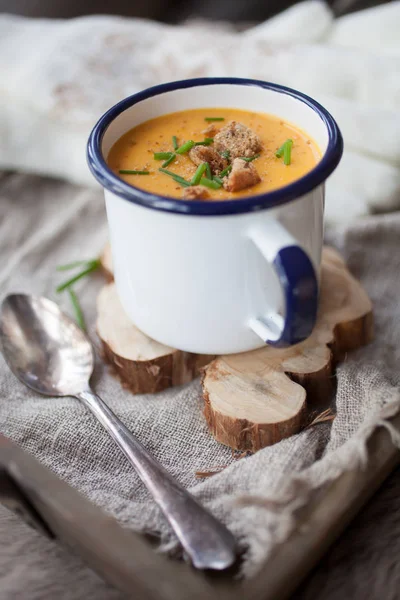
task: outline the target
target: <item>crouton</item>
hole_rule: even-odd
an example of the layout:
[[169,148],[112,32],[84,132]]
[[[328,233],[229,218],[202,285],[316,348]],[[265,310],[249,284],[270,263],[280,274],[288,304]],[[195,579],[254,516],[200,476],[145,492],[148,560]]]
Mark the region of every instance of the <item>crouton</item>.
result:
[[210,197],[208,190],[204,186],[200,185],[191,186],[184,188],[183,193],[183,200],[204,200]]
[[231,121],[216,134],[214,138],[214,147],[218,152],[229,151],[231,159],[245,156],[246,157],[250,157],[258,153],[262,148],[262,144],[260,139],[256,133],[246,126],[235,121]]
[[232,163],[232,169],[228,177],[225,177],[223,185],[226,190],[230,192],[236,192],[244,189],[259,183],[261,179],[255,167],[252,162],[248,162],[239,158],[235,158]]
[[218,131],[219,130],[214,123],[211,123],[207,126],[208,127],[201,132],[207,136],[209,136],[213,137]]
[[227,167],[227,161],[213,148],[209,146],[194,146],[189,153],[190,158],[194,164],[199,165],[205,162],[209,163],[212,174],[218,174]]

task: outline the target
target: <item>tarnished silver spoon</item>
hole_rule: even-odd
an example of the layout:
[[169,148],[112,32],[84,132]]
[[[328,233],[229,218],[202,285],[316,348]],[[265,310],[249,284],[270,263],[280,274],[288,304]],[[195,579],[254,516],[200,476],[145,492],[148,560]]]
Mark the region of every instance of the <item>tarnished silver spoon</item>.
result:
[[235,562],[235,541],[230,531],[200,505],[150,454],[101,399],[91,389],[89,383],[94,364],[94,356],[92,346],[88,338],[69,317],[63,314],[56,304],[45,298],[22,294],[12,294],[3,301],[0,320],[0,339],[5,359],[13,373],[27,386],[35,391],[48,396],[75,396],[92,412],[127,457],[165,515],[196,568],[223,570]]

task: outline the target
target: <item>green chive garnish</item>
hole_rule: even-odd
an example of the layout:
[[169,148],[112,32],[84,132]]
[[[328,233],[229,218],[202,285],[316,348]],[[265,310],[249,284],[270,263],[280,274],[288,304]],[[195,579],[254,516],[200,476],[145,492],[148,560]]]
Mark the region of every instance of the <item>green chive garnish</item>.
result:
[[290,165],[291,163],[291,151],[293,144],[293,140],[291,139],[287,139],[282,145],[275,153],[275,156],[278,158],[284,157],[284,164],[286,165]]
[[178,183],[184,187],[188,187],[192,184],[180,176],[168,170],[163,168],[159,168],[159,171],[164,173],[168,175]]
[[223,184],[222,178],[221,180],[217,175],[216,177],[214,174],[213,181],[215,181],[220,184],[221,187]]
[[227,160],[231,159],[230,158],[230,152],[229,150],[225,150],[220,153],[221,156]]
[[221,185],[219,182],[212,180],[206,177],[202,177],[200,181],[200,184],[205,186],[211,189],[215,190],[220,189]]
[[75,313],[75,318],[78,325],[84,332],[86,329],[85,321],[81,307],[77,297],[73,289],[70,287],[68,290],[73,308]]
[[154,154],[153,156],[155,160],[165,160],[170,158],[173,153],[169,152],[159,152]]
[[165,167],[166,167],[173,162],[176,158],[176,154],[174,153],[170,153],[170,155],[168,159],[163,163],[162,164],[163,169]]
[[150,173],[149,171],[141,170],[119,170],[120,175],[121,174],[134,175],[149,175]]
[[212,174],[210,166],[208,162],[206,164],[206,175],[208,178],[208,179],[212,180]]
[[77,261],[73,262],[63,265],[57,266],[56,269],[58,271],[64,271],[74,269],[80,267],[87,266],[93,262],[93,260],[83,260],[81,261]]
[[198,166],[194,175],[191,181],[190,180],[190,185],[198,185],[203,175],[206,170],[207,166],[208,163],[203,163]]
[[177,136],[172,136],[172,142],[174,150],[177,150],[179,146],[178,145]]
[[232,169],[232,165],[228,165],[224,170],[220,172],[220,178],[222,178],[229,174]]
[[186,142],[176,150],[176,153],[179,154],[183,154],[188,152],[195,144],[195,142],[191,140],[190,140]]
[[288,139],[285,143],[284,148],[284,164],[288,166],[289,165],[291,164],[291,152],[293,144],[293,140],[292,139]]
[[247,162],[251,162],[256,159],[261,155],[259,154],[257,154],[251,157],[239,157],[243,160]]
[[283,156],[284,148],[286,142],[283,143],[281,147],[280,146],[276,152],[275,151],[275,155],[277,158],[281,158]]
[[100,267],[101,263],[99,259],[95,259],[86,263],[87,265],[85,269],[64,283],[60,285],[56,288],[56,292],[59,293],[72,286],[76,282],[90,273],[96,270]]
[[223,117],[205,117],[205,121],[210,122],[214,122],[223,121],[226,119]]
[[86,328],[83,313],[79,301],[75,292],[72,287],[75,282],[101,267],[101,263],[100,259],[91,259],[93,260],[76,261],[56,267],[58,271],[65,271],[81,267],[86,267],[72,278],[63,284],[62,284],[56,288],[56,292],[61,292],[67,289],[70,297],[77,324],[82,330],[86,330]]
[[214,139],[212,138],[205,138],[204,140],[199,142],[195,142],[194,146],[207,146],[211,145],[214,141]]

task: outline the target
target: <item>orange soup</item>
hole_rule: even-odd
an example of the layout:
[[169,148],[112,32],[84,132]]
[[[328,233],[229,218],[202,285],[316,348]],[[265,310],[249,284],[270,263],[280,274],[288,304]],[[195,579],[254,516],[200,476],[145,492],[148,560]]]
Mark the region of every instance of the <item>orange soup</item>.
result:
[[305,133],[291,124],[271,115],[244,111],[235,109],[210,108],[183,111],[164,115],[145,122],[130,130],[113,145],[108,156],[108,166],[128,183],[153,193],[176,198],[211,200],[232,199],[269,192],[295,181],[312,169],[322,157],[315,142]]

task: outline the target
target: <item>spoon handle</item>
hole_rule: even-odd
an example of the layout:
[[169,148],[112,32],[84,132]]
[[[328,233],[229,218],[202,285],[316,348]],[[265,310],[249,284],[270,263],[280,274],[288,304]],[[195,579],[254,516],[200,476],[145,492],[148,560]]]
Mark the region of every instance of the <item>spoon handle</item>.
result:
[[92,412],[121,449],[134,467],[143,482],[170,523],[182,545],[190,557],[194,566],[200,569],[224,569],[232,565],[235,560],[235,541],[229,530],[205,509],[165,470],[124,425],[99,396],[88,389],[76,395]]

